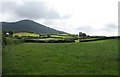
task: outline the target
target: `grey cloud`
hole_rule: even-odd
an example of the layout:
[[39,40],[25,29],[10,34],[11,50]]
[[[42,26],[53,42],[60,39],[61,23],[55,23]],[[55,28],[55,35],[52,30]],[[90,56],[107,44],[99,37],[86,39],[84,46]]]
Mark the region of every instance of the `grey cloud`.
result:
[[106,28],[115,29],[119,27],[115,24],[108,24],[107,23]]
[[87,34],[87,35],[91,35],[91,34],[95,35],[96,34],[96,30],[91,27],[92,26],[86,25],[84,26],[80,26],[75,29],[76,30],[79,32],[83,32]]
[[105,27],[101,29],[95,29],[88,25],[84,25],[86,26],[75,28],[80,31],[87,32],[89,33],[90,32],[103,31],[110,32],[114,31],[112,32],[117,31],[118,27],[116,24],[109,24],[105,25]]
[[70,14],[68,15],[66,15],[62,16],[63,19],[67,19],[71,17],[73,15]]
[[81,26],[75,29],[78,31],[83,32],[89,32],[93,31],[93,28],[90,26],[83,26],[85,27],[82,26],[81,28]]
[[2,4],[2,9],[3,13],[6,12],[10,11],[17,15],[18,17],[23,18],[39,19],[43,19],[41,18],[48,19],[60,19],[61,18],[58,12],[57,12],[53,9],[46,6],[44,2],[24,2],[24,4],[23,5],[19,5],[14,2],[5,2],[3,3]]
[[59,20],[46,20],[42,23],[44,23],[48,25],[56,25],[57,26],[66,25],[66,22],[63,20],[57,19]]
[[109,24],[105,25],[106,26],[102,29],[100,30],[109,31],[107,32],[112,31],[117,31],[118,27],[116,24]]
[[14,2],[1,2],[1,4],[0,4],[2,8],[0,9],[2,9],[2,13],[3,13],[15,10],[16,6],[16,3]]
[[77,31],[79,32],[83,32],[87,34],[88,35],[99,35],[97,34],[104,35],[108,35],[105,33],[111,33],[111,34],[115,32],[117,27],[117,25],[109,24],[110,25],[105,25],[107,26],[101,29],[95,29],[88,25],[84,25],[86,26],[76,28]]

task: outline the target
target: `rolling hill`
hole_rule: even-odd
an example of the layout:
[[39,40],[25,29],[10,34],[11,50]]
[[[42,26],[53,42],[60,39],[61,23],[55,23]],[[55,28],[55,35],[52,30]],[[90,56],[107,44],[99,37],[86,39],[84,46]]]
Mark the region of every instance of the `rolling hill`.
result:
[[2,30],[5,31],[11,31],[18,32],[22,31],[27,32],[32,32],[46,34],[52,34],[65,33],[66,35],[66,32],[61,31],[51,28],[50,28],[46,26],[35,22],[36,21],[28,20],[20,20],[22,21],[14,22],[2,22]]

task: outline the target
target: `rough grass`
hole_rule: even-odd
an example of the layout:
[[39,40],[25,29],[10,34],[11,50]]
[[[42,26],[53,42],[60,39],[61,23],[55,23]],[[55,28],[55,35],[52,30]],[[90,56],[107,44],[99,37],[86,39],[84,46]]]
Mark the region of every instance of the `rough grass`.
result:
[[23,43],[23,39],[17,39],[10,37],[6,37],[6,45],[16,44]]
[[60,35],[50,35],[51,37],[56,38],[64,38],[62,39],[67,38],[75,38],[70,35],[65,35],[67,34],[62,35],[58,34]]
[[3,74],[8,75],[117,75],[118,73],[118,41],[116,40],[101,40],[103,41],[99,41],[80,43],[39,43],[26,43],[15,45],[8,45],[3,48]]
[[39,34],[35,33],[22,32],[18,33],[14,33],[13,36],[13,37],[17,36],[21,37],[22,36],[30,36],[35,37],[39,37]]
[[39,39],[32,39],[35,40],[61,40],[61,38],[41,38]]

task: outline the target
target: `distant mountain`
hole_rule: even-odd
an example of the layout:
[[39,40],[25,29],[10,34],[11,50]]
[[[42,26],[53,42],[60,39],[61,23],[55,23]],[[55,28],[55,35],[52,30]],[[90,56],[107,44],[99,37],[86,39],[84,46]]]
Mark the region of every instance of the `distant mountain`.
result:
[[62,31],[56,30],[52,28],[50,28],[46,26],[35,22],[31,20],[20,20],[22,21],[14,22],[2,22],[2,30],[5,31],[12,31],[17,32],[24,31],[29,32],[33,32],[45,34],[54,34],[63,33],[67,34],[67,33]]

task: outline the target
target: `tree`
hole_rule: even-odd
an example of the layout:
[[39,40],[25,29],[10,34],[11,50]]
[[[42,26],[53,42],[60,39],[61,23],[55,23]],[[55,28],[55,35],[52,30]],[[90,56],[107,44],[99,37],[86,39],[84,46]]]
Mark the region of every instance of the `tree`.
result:
[[13,31],[11,31],[7,32],[11,35],[13,34]]
[[6,32],[4,30],[2,33],[2,36],[6,36]]
[[6,41],[6,37],[5,39],[6,35],[6,33],[7,32],[3,31],[2,36],[2,45],[3,47],[7,44]]
[[79,32],[79,37],[83,36],[82,35],[82,32]]
[[86,34],[84,33],[81,34],[83,35],[81,36],[86,37]]
[[50,38],[52,36],[48,35],[47,34],[47,38]]
[[86,34],[81,32],[79,32],[79,37],[86,37]]

